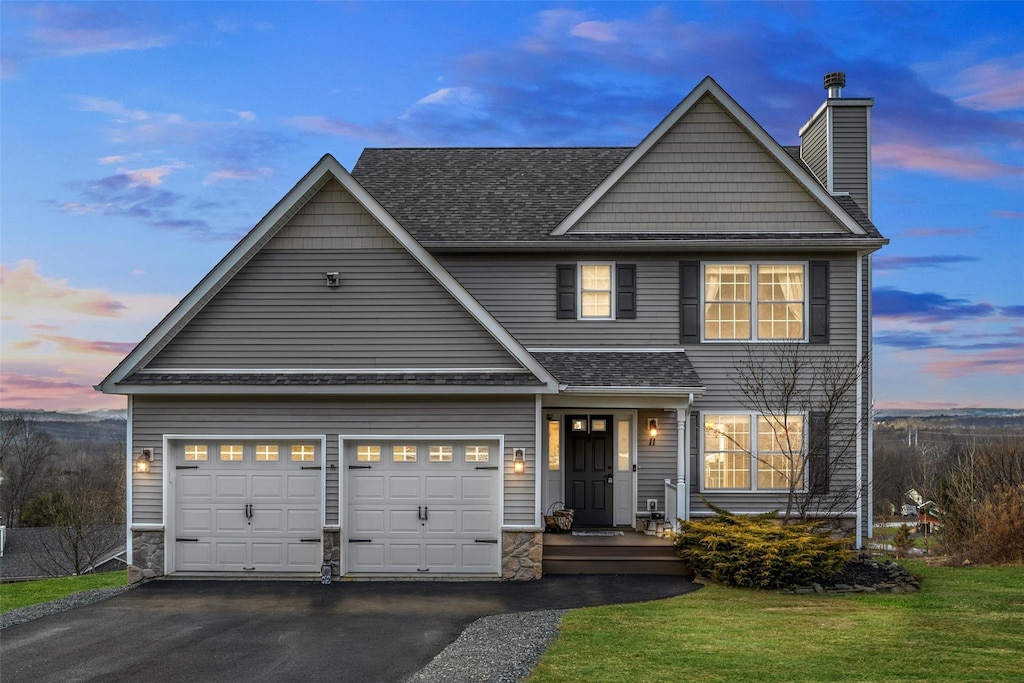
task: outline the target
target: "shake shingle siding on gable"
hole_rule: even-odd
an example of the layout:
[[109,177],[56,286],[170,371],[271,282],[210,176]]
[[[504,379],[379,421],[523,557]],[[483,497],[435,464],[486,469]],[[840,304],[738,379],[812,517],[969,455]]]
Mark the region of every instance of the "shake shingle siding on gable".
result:
[[782,232],[838,232],[842,230],[831,215],[795,184],[793,178],[708,94],[690,110],[570,232],[604,231],[650,233],[695,231],[703,233]]
[[[517,368],[519,364],[472,316],[363,209],[334,181],[319,191],[148,364],[146,370],[258,368]],[[325,286],[325,272],[338,272],[342,284],[335,289]]]

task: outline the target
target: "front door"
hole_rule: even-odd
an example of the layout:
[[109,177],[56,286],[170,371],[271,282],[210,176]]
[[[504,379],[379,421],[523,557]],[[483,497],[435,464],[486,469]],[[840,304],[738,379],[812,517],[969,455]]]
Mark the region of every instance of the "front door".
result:
[[612,416],[566,416],[566,448],[565,495],[566,506],[574,510],[574,524],[582,526],[613,526],[613,471],[612,435],[613,421]]

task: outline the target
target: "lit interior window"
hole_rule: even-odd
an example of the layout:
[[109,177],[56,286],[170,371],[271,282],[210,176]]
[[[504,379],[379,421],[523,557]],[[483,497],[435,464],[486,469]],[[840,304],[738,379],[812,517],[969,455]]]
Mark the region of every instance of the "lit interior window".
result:
[[208,450],[206,445],[202,444],[189,444],[185,446],[185,461],[208,461]]
[[415,462],[417,458],[417,448],[413,445],[395,445],[392,450],[392,457],[394,462]]
[[429,451],[429,462],[453,462],[453,447],[449,445],[431,445]]
[[551,419],[548,423],[548,471],[558,471],[560,468],[560,421]]
[[467,445],[465,449],[465,456],[466,462],[489,462],[489,446],[485,445]]
[[222,461],[239,461],[243,460],[243,446],[240,444],[226,444],[220,446],[219,453],[219,459]]
[[275,444],[258,444],[256,447],[255,460],[261,462],[275,462],[279,460],[279,447]]
[[293,445],[291,448],[291,461],[313,461],[315,458],[315,445]]
[[357,462],[381,462],[381,447],[378,445],[359,445],[357,448]]

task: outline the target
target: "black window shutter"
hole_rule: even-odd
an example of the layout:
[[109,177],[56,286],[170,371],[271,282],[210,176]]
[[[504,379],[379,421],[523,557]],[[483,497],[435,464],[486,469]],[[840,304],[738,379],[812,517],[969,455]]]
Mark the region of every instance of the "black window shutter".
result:
[[819,495],[829,493],[829,437],[828,418],[826,414],[818,412],[811,412],[809,416],[809,446],[808,477],[810,494]]
[[556,303],[557,311],[556,318],[561,319],[576,319],[576,264],[561,264],[556,266]]
[[809,318],[810,322],[809,335],[809,343],[822,344],[829,344],[829,261],[810,261],[809,266]]
[[700,263],[696,261],[681,261],[680,266],[680,343],[696,343],[700,341]]
[[616,319],[636,319],[636,265],[630,264],[617,264],[616,269]]
[[689,473],[690,479],[688,483],[692,486],[698,482],[701,470],[702,454],[700,450],[701,446],[701,431],[703,427],[699,411],[695,410],[691,410],[691,427],[692,441],[688,446],[693,454],[691,460],[693,463],[693,471]]

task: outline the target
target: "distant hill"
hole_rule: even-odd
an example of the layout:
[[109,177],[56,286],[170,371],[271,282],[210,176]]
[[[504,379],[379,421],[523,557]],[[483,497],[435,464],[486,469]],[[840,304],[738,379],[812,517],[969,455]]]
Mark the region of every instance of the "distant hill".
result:
[[64,412],[35,410],[5,410],[4,413],[20,414],[28,420],[32,420],[40,430],[60,440],[113,441],[125,441],[126,437],[127,420],[126,411],[110,410]]
[[927,410],[904,410],[892,409],[875,411],[874,421],[878,425],[902,429],[907,427],[964,428],[971,430],[987,429],[1024,431],[1024,409],[1005,409],[963,408],[961,409]]

